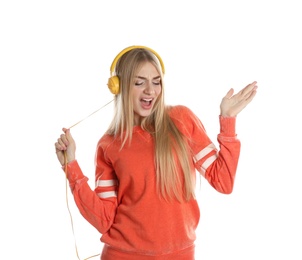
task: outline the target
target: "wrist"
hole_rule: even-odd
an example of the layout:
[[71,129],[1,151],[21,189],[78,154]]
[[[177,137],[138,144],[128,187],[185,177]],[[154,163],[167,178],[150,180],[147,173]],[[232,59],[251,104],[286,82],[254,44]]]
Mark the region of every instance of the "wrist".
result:
[[236,117],[224,116],[220,115],[219,117],[220,125],[220,134],[224,136],[230,136],[228,137],[235,136],[236,136],[235,126],[236,124]]

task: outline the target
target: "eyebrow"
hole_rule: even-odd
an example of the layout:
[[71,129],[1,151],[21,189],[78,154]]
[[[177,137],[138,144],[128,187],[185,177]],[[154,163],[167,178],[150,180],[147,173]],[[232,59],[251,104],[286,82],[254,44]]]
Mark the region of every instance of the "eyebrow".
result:
[[[147,80],[147,78],[140,76],[136,76],[136,78],[141,79]],[[152,80],[160,79],[162,77],[158,76],[156,78],[155,76]]]

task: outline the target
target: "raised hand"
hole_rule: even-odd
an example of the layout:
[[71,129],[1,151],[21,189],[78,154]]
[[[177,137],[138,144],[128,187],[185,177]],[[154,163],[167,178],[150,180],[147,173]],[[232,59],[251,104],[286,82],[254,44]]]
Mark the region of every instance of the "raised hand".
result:
[[256,95],[258,86],[256,81],[255,81],[248,85],[236,94],[234,94],[234,90],[235,89],[231,88],[222,100],[220,106],[220,115],[226,117],[234,117],[238,115],[253,99]]

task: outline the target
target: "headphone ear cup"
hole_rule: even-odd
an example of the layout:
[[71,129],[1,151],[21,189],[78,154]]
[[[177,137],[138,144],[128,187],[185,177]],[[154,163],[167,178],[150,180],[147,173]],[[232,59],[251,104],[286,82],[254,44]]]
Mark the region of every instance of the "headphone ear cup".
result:
[[113,76],[109,78],[108,81],[107,85],[112,94],[116,94],[115,95],[119,93],[119,80],[118,76]]

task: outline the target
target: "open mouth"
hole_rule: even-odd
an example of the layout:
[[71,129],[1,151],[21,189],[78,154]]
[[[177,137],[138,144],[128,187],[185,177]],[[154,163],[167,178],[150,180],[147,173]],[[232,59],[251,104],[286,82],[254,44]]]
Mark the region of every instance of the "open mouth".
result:
[[152,105],[154,99],[152,98],[143,98],[139,101],[141,101],[141,105],[143,109],[147,109],[147,110],[151,109]]
[[154,99],[151,98],[147,99],[141,99],[141,101],[144,105],[149,106],[150,106],[153,100]]

